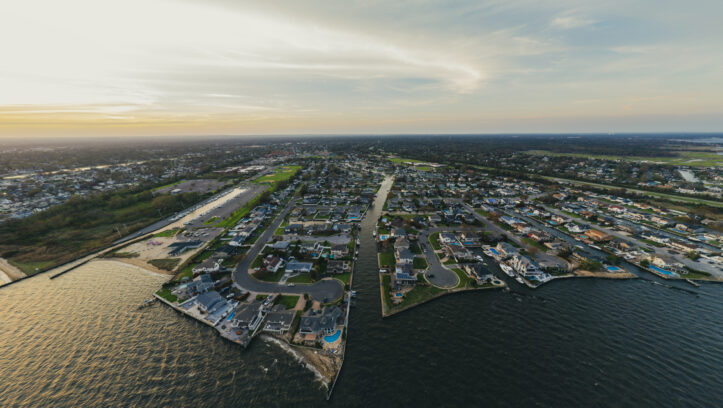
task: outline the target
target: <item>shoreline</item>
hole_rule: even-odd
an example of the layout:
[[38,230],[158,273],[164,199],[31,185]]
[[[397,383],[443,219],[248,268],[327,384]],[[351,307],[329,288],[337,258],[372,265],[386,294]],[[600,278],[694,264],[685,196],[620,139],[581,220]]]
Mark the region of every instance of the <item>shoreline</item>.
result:
[[[457,294],[460,293],[494,289],[501,290],[509,286],[503,281],[503,285],[486,287],[466,288],[447,289],[443,292],[434,295],[420,302],[410,305],[408,305],[400,309],[394,310],[388,313],[384,309],[384,300],[382,297],[382,318],[386,318],[418,306],[447,295]],[[385,296],[383,287],[379,287],[383,296]],[[381,273],[379,277],[381,282]]]
[[122,258],[96,258],[91,260],[91,262],[105,261],[110,262],[118,263],[122,264],[126,266],[130,266],[156,276],[168,278],[172,278],[174,275],[167,271],[164,271],[147,264],[143,261],[139,261],[139,263],[143,263],[145,265],[140,265],[132,262],[128,262],[128,259]]

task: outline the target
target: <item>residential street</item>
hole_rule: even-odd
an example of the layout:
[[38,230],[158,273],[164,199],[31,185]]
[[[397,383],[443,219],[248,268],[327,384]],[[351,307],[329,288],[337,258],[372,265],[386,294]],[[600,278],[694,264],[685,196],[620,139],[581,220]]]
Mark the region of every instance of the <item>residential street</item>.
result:
[[244,259],[236,268],[233,273],[233,282],[244,289],[254,292],[268,293],[301,294],[307,293],[313,298],[322,302],[334,300],[342,296],[343,292],[343,285],[338,281],[334,279],[328,278],[312,284],[297,284],[293,287],[276,283],[264,282],[254,279],[249,272],[249,267],[253,261],[293,207],[298,199],[294,197],[277,216],[274,220],[266,229],[253,246],[248,250]]

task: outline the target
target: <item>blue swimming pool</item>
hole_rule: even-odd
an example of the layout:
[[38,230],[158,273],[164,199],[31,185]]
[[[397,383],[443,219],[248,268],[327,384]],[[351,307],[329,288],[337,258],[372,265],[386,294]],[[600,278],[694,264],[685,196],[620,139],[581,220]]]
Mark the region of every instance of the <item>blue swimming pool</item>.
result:
[[496,249],[492,248],[490,248],[490,252],[491,252],[496,255],[499,255],[499,253]]
[[650,265],[649,268],[655,271],[668,276],[673,276],[675,275],[671,272],[660,268],[653,265]]
[[607,266],[606,269],[611,272],[617,272],[621,271],[621,268],[614,266]]
[[233,312],[228,316],[227,320],[229,321],[232,320],[233,316],[234,318],[235,312]]
[[323,339],[324,341],[328,343],[332,343],[338,340],[341,335],[341,330],[337,330],[334,334],[328,336],[324,336]]

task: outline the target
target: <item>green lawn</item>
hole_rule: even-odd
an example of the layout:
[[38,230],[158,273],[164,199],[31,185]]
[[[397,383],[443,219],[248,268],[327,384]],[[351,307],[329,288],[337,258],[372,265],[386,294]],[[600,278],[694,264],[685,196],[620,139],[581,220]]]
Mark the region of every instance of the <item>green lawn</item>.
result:
[[294,176],[301,168],[301,166],[283,166],[276,169],[274,173],[257,178],[253,183],[274,183],[287,180]]
[[157,259],[149,260],[148,263],[154,266],[159,269],[171,271],[179,264],[181,258],[169,258],[167,259]]
[[379,258],[381,267],[384,268],[390,268],[395,266],[396,262],[395,256],[393,252],[384,252],[379,254]]
[[441,249],[441,244],[439,240],[440,232],[436,232],[429,236],[429,240],[431,245],[434,250],[438,250]]
[[413,159],[403,158],[389,158],[390,161],[394,163],[400,164],[409,163],[426,163],[423,161]]
[[172,291],[168,288],[163,288],[158,291],[155,293],[159,296],[163,298],[172,303],[176,302],[177,301],[177,297],[170,292]]
[[545,251],[547,248],[542,244],[532,239],[527,237],[523,237],[522,240],[526,243],[541,250]]
[[8,260],[11,264],[15,266],[26,274],[31,275],[36,273],[36,269],[42,270],[51,266],[56,263],[52,261],[25,262],[17,262],[13,260]]
[[173,228],[171,229],[165,230],[157,233],[152,236],[154,237],[171,237],[175,236],[178,232],[178,228]]
[[335,279],[339,280],[345,285],[349,284],[349,281],[351,277],[351,272],[347,272],[349,273],[346,273],[335,275],[334,276]]
[[427,264],[426,259],[422,257],[415,257],[413,261],[413,268],[418,269],[426,269],[428,265]]
[[218,217],[216,216],[214,216],[204,222],[203,224],[206,225],[212,224],[218,220]]
[[456,287],[457,288],[469,287],[473,285],[474,279],[470,278],[462,269],[458,268],[453,268],[452,271],[454,271],[458,276],[460,281]]
[[300,274],[292,277],[287,280],[287,283],[313,283],[313,281],[310,276],[310,274],[302,273]]
[[589,158],[609,160],[621,160],[631,162],[648,162],[679,166],[680,165],[695,167],[702,167],[723,166],[723,157],[712,152],[676,151],[678,157],[653,157],[631,156],[605,155],[596,155],[577,153],[559,153],[541,150],[530,150],[525,152],[532,155],[539,155],[561,157],[572,157]]
[[254,273],[254,277],[259,280],[266,282],[276,282],[280,281],[282,276],[284,276],[285,268],[279,268],[279,270],[275,272],[267,271],[259,271]]
[[277,302],[275,303],[283,305],[286,309],[291,309],[295,307],[298,301],[300,296],[296,295],[282,295],[277,298]]
[[402,302],[397,305],[393,306],[393,308],[401,308],[423,302],[445,291],[445,290],[429,285],[416,285],[412,290],[406,293],[404,297]]

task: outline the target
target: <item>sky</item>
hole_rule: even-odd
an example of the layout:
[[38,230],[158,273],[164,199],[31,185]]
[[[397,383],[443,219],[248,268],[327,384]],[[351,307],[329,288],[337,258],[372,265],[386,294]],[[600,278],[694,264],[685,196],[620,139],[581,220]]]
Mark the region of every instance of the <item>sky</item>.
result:
[[4,1],[0,14],[0,137],[315,134],[477,133],[722,131],[723,123],[723,1],[613,0],[606,1],[560,0],[425,0],[411,1],[352,0],[254,1],[214,0],[32,0]]

